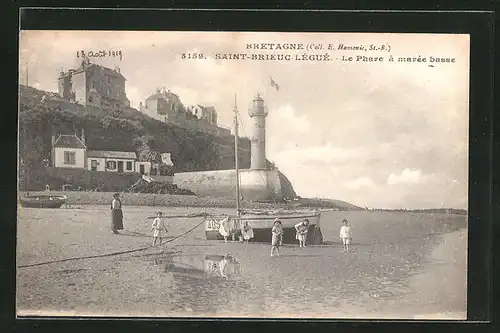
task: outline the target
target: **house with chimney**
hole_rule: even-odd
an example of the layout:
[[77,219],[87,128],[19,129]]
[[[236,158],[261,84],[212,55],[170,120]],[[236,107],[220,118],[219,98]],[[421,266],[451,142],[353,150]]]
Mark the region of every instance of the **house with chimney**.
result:
[[80,67],[66,71],[61,71],[58,80],[58,91],[59,95],[62,99],[82,105],[100,107],[106,109],[118,110],[130,106],[130,102],[127,98],[125,88],[126,78],[123,76],[119,67],[112,69],[92,63],[87,58],[82,60]]
[[152,163],[148,161],[139,161],[135,152],[105,150],[90,150],[86,144],[84,132],[83,129],[80,137],[75,134],[71,135],[60,135],[52,137],[51,166],[58,168],[77,168],[92,171],[99,171],[121,173],[140,173],[145,175],[149,175],[152,167]]
[[156,92],[152,94],[146,99],[144,104],[140,103],[139,110],[143,113],[153,118],[167,122],[177,124],[182,121],[186,120],[186,111],[178,95],[163,87],[161,88],[157,88]]

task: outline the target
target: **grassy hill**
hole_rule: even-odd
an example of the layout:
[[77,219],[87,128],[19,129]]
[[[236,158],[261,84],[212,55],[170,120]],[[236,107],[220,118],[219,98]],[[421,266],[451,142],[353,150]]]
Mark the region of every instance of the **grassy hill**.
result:
[[[111,150],[136,151],[140,160],[156,162],[160,162],[161,158],[159,154],[170,151],[174,165],[174,172],[180,172],[229,169],[234,168],[234,137],[221,137],[203,132],[180,128],[151,118],[132,108],[128,108],[118,111],[113,111],[92,107],[86,107],[60,99],[56,94],[42,91],[27,86],[20,86],[19,139],[21,157],[34,168],[45,159],[50,159],[51,138],[53,134],[80,134],[83,128],[89,149],[100,150]],[[240,146],[239,162],[242,168],[247,168],[250,164],[250,143],[248,139],[242,137],[239,142]]]

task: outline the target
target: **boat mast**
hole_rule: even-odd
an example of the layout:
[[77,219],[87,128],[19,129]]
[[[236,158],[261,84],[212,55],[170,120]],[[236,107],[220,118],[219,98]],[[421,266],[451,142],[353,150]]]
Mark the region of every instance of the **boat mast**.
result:
[[239,219],[240,215],[240,185],[239,178],[238,149],[238,140],[239,142],[238,128],[239,126],[237,114],[238,113],[237,109],[237,105],[236,94],[235,95],[234,116],[234,122],[235,128],[234,132],[235,142],[235,160],[236,182],[236,204],[237,216]]

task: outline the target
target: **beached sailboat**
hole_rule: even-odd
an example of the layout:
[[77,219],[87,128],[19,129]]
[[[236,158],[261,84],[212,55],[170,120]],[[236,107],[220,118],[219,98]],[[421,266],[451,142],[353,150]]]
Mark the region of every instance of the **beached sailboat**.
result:
[[238,162],[238,110],[235,96],[234,115],[235,129],[234,133],[235,143],[235,157],[236,189],[235,193],[236,199],[236,211],[234,215],[209,215],[205,217],[205,235],[207,240],[222,240],[223,236],[218,232],[222,223],[228,223],[231,230],[231,235],[230,239],[237,240],[241,235],[241,231],[246,221],[252,227],[254,235],[252,242],[271,242],[271,232],[275,219],[279,219],[282,224],[284,232],[283,239],[283,243],[296,243],[295,235],[296,237],[295,225],[305,219],[309,220],[309,228],[306,243],[310,245],[317,245],[323,243],[323,238],[320,226],[321,212],[318,210],[288,210],[270,211],[242,210],[240,206],[240,172]]

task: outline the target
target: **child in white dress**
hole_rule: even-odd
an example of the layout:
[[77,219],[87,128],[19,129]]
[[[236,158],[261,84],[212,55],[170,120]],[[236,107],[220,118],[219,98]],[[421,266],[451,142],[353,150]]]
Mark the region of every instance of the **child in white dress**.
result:
[[156,217],[153,221],[152,225],[151,230],[153,233],[153,248],[156,244],[157,240],[159,240],[160,245],[164,236],[163,230],[165,232],[165,236],[168,231],[166,228],[162,219],[162,213],[158,212]]
[[274,256],[274,253],[275,249],[278,257],[279,255],[279,248],[282,243],[283,231],[282,224],[280,220],[275,218],[274,223],[274,224],[272,228],[272,240],[271,257]]
[[245,221],[245,223],[242,228],[241,232],[242,234],[243,240],[247,242],[247,244],[250,239],[254,238],[254,233],[252,228],[248,223],[248,221]]
[[304,221],[299,223],[295,225],[296,233],[296,238],[299,242],[299,247],[301,247],[302,248],[306,246],[307,232],[308,234],[309,225],[309,221],[310,220],[306,219]]
[[345,252],[349,252],[349,244],[351,243],[352,237],[351,232],[351,228],[348,224],[347,218],[343,220],[343,225],[340,230],[340,238],[342,242],[344,249]]
[[230,219],[231,218],[227,217],[220,222],[219,233],[224,238],[224,242],[227,243],[227,240],[231,233],[230,223]]

